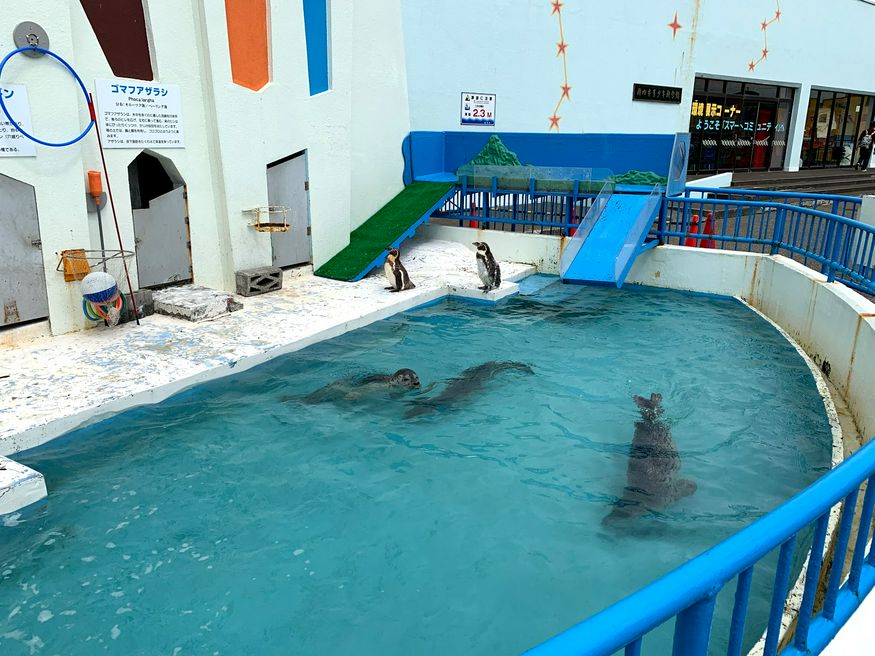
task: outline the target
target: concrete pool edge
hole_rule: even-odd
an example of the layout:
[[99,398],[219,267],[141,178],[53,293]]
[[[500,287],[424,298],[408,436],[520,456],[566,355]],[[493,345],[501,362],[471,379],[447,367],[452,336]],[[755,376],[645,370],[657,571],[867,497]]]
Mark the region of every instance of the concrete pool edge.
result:
[[[267,345],[243,357],[219,358],[206,362],[199,362],[193,371],[169,377],[161,383],[131,392],[121,389],[110,399],[71,411],[59,410],[56,416],[47,421],[35,421],[27,428],[0,436],[0,453],[12,455],[42,446],[73,430],[89,425],[131,408],[158,403],[190,387],[249,369],[274,359],[404,312],[450,299],[493,304],[519,292],[518,281],[537,273],[535,267],[527,264],[502,261],[504,280],[499,289],[484,293],[476,288],[480,281],[474,276],[459,276],[460,271],[449,269],[444,276],[439,272],[412,290],[399,294],[389,294],[382,290],[384,282],[379,275],[356,283],[331,283],[341,297],[346,290],[360,294],[363,287],[378,301],[369,306],[367,311],[356,313],[353,303],[342,303],[351,314],[332,316],[330,324],[278,344]],[[0,516],[17,512],[44,499],[47,493],[42,475],[0,454],[0,495]],[[310,275],[303,277],[302,285],[326,283]],[[258,298],[253,305],[271,303],[270,294]],[[156,318],[158,322],[176,321],[164,317]],[[283,303],[283,296],[274,296],[278,303]],[[185,330],[197,330],[185,324]],[[444,265],[454,265],[450,258]],[[26,403],[19,410],[26,410]]]

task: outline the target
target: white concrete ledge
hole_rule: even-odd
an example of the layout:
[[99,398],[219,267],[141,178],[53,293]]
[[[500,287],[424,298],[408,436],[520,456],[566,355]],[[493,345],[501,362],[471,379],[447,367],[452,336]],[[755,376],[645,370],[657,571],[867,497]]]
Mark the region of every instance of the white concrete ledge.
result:
[[46,497],[47,493],[44,478],[41,474],[25,466],[0,456],[0,516],[10,514],[39,501]]

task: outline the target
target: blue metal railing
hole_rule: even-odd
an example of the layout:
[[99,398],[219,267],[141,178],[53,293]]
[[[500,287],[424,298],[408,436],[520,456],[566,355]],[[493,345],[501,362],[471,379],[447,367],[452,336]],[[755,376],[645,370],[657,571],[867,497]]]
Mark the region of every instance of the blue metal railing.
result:
[[850,218],[855,219],[862,202],[860,197],[783,191],[755,190],[736,188],[725,188],[687,187],[683,196],[688,198],[697,194],[706,194],[710,197],[731,200],[748,200],[760,202],[769,202],[808,207]]
[[875,228],[846,217],[811,208],[768,200],[756,201],[719,198],[691,198],[686,196],[664,198],[660,218],[652,232],[662,243],[711,247],[769,254],[783,254],[823,273],[829,281],[838,280],[859,291],[870,294],[875,293]]
[[[542,644],[526,652],[526,656],[607,656],[622,649],[627,656],[640,655],[648,632],[675,618],[672,656],[703,656],[710,653],[713,616],[717,594],[729,583],[736,579],[735,598],[729,629],[728,656],[740,656],[745,648],[744,633],[754,570],[771,551],[780,549],[771,597],[770,611],[765,627],[764,656],[774,656],[778,650],[781,626],[790,578],[793,552],[798,538],[813,525],[813,541],[804,577],[804,590],[792,643],[781,651],[782,656],[817,654],[829,643],[875,584],[875,548],[867,548],[875,503],[875,441],[871,441],[858,452],[783,505],[736,534],[644,588]],[[843,511],[835,536],[832,560],[823,561],[830,510],[839,503]],[[825,598],[818,607],[818,583],[826,582]],[[865,484],[865,494],[861,507],[856,502]],[[853,527],[859,526],[851,549]],[[848,554],[852,557],[845,576]],[[668,653],[659,647],[658,654]]]
[[[756,190],[689,187],[683,195],[663,198],[660,216],[650,234],[661,243],[714,246],[718,248],[788,256],[826,275],[829,281],[837,280],[861,292],[875,295],[875,228],[854,220],[862,200],[856,197]],[[576,182],[572,191],[537,191],[533,186],[528,192],[500,190],[494,179],[490,189],[469,187],[464,177],[455,195],[433,216],[458,221],[459,226],[477,225],[481,228],[564,236],[572,236],[598,196],[589,187],[582,191]],[[707,226],[712,234],[702,236]]]

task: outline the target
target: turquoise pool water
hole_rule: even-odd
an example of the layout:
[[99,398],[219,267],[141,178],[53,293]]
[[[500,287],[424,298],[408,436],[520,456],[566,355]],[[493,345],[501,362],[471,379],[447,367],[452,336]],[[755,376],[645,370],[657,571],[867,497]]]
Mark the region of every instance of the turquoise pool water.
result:
[[[625,291],[554,284],[530,296],[516,297],[495,308],[453,300],[402,315],[81,430],[19,459],[45,474],[50,493],[47,503],[0,521],[0,654],[85,654],[191,654],[424,655],[519,653],[609,604],[738,530],[809,484],[830,466],[830,433],[822,403],[805,363],[772,327],[735,301],[656,291]],[[660,392],[682,460],[681,475],[696,482],[698,491],[663,510],[606,527],[601,524],[626,484],[627,455],[638,414],[630,395]],[[480,389],[446,403],[427,406],[461,370],[489,361],[518,361],[533,370],[500,372]],[[419,373],[423,388],[405,393],[338,386],[329,393],[311,394],[334,380],[409,367]],[[755,639],[767,611],[765,571],[754,588],[748,637]],[[714,639],[720,644],[732,598],[719,604]]]

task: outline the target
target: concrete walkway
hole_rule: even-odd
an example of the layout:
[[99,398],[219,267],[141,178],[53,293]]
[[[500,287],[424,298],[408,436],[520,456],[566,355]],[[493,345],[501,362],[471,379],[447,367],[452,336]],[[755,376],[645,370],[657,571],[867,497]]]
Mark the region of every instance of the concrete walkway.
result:
[[[157,315],[146,318],[138,328],[135,324],[96,329],[52,338],[42,338],[16,348],[0,350],[0,373],[10,376],[0,380],[0,454],[7,455],[38,446],[90,420],[137,405],[159,401],[188,386],[245,369],[428,302],[452,295],[495,301],[518,291],[514,282],[535,272],[533,265],[502,263],[503,285],[489,294],[480,293],[473,247],[442,241],[413,241],[401,254],[416,289],[398,293],[388,292],[382,272],[354,284],[314,277],[309,269],[287,271],[283,290],[241,300],[244,309],[213,321],[197,323]],[[31,471],[0,457],[0,499],[6,498],[0,512],[10,512],[8,489],[31,476]]]

